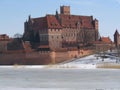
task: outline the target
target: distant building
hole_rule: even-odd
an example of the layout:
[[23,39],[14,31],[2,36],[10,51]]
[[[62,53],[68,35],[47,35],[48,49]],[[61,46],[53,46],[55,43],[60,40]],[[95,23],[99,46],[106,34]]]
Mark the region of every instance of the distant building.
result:
[[106,51],[107,50],[112,50],[114,45],[113,44],[112,40],[108,37],[100,37],[100,39],[99,40],[94,42],[94,44],[96,48],[97,51],[102,52]]
[[9,41],[10,39],[8,35],[4,34],[0,34],[0,41]]
[[107,44],[111,44],[110,45],[112,44],[112,40],[108,37],[101,37],[100,40],[101,41]]
[[47,15],[44,17],[35,18],[31,18],[31,16],[29,16],[28,21],[25,22],[24,27],[24,33],[23,37],[24,41],[30,41],[30,43],[34,46],[32,47],[43,48],[43,47],[50,48],[52,50],[61,49],[59,48],[77,47],[79,45],[89,45],[93,43],[93,42],[98,40],[99,34],[98,36],[99,30],[99,26],[98,21],[97,19],[93,19],[93,16],[89,16],[73,15],[70,12],[70,6],[61,6],[60,9],[60,15],[57,10],[55,15]]
[[7,45],[9,41],[10,43],[10,39],[8,35],[4,34],[0,34],[0,53],[3,52],[7,51]]
[[117,29],[114,34],[114,42],[116,47],[119,47],[120,45],[120,35]]

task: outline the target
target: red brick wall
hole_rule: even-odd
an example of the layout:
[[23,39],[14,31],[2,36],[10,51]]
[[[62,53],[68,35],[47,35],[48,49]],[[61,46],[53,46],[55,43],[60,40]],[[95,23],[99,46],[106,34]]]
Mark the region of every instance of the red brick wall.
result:
[[4,54],[0,54],[0,65],[12,65],[16,64],[23,65],[35,65],[52,64],[59,63],[64,61],[69,60],[73,58],[79,57],[87,55],[91,53],[91,51],[87,50],[81,50],[80,53],[78,51],[74,50],[72,51],[67,51],[61,52],[63,51],[59,52],[44,52],[46,51],[42,52],[38,52],[24,53],[21,52],[17,53],[9,53],[11,52]]

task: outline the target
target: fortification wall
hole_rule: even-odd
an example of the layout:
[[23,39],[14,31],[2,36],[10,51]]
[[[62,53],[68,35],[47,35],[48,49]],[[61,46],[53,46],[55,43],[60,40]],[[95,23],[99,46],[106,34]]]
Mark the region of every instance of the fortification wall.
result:
[[74,58],[79,58],[84,56],[89,55],[93,53],[92,50],[79,50],[81,51],[75,50],[70,51],[58,52],[52,52],[52,55],[51,53],[52,56],[51,57],[52,61],[51,59],[52,63],[59,63],[64,61],[68,61]]
[[18,54],[14,53],[15,54],[11,53],[12,54],[8,53],[4,53],[6,54],[0,54],[0,65],[9,65],[20,64],[24,64],[25,62],[25,54],[23,53],[18,53],[20,54],[16,53]]
[[50,52],[46,51],[38,52],[22,53],[24,52],[15,53],[11,52],[13,53],[8,52],[10,53],[0,54],[0,65],[12,65],[16,64],[23,65],[37,65],[52,64],[58,63],[68,60],[66,61],[73,59],[71,58],[76,58],[81,57],[92,53],[91,52],[90,50],[82,50],[80,51],[75,50],[71,51],[58,52],[50,51],[52,52],[48,51]]
[[51,59],[50,52],[47,52],[44,51],[40,52],[35,52],[27,53],[25,54],[26,64],[35,65],[48,64],[52,63],[51,62]]

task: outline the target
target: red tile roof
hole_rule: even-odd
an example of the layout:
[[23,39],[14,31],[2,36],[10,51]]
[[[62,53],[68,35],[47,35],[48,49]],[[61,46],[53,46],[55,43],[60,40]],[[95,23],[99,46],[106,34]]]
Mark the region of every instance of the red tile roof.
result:
[[77,28],[79,24],[79,27],[84,28],[90,29],[94,28],[93,19],[93,17],[91,16],[84,16],[70,15],[59,14],[60,20],[59,22],[56,17],[54,16],[56,15],[47,15],[44,17],[37,18],[33,18],[31,19],[33,24],[33,29],[38,30],[42,29],[49,28],[59,29],[64,27],[65,28]]
[[34,18],[32,19],[33,23],[33,29],[36,30],[44,29],[48,27],[47,22],[47,18],[45,17],[41,17],[39,18]]
[[0,41],[6,41],[10,40],[9,36],[5,34],[0,34]]
[[102,37],[101,36],[100,41],[110,44],[112,43],[111,39],[108,37]]
[[62,28],[59,23],[55,16],[53,15],[47,15],[46,18],[47,16],[47,20],[48,28],[56,28],[54,29],[58,28]]
[[47,15],[47,16],[39,18],[35,18],[31,20],[33,20],[33,26],[35,30],[38,30],[48,28],[52,28],[56,29],[57,27],[57,29],[62,28],[59,23],[55,16],[53,15]]
[[91,16],[83,16],[71,15],[67,15],[61,14],[59,15],[61,19],[61,24],[64,28],[65,27],[77,28],[77,24],[79,23],[80,27],[83,28],[94,28],[93,21],[93,17]]

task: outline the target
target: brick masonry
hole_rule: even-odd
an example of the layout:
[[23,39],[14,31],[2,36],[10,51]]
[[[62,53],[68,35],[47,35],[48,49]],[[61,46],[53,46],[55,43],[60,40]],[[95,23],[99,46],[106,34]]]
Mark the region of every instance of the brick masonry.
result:
[[17,52],[17,55],[15,52],[11,52],[4,54],[0,54],[0,65],[17,65],[15,64],[22,65],[39,65],[54,64],[59,63],[64,61],[69,60],[73,58],[78,58],[83,56],[88,55],[92,53],[92,51],[88,50],[75,51],[75,50],[73,51],[69,51],[59,52],[55,52],[53,51],[49,52],[43,51],[45,52],[41,51],[43,52],[35,52],[25,53],[22,51]]

